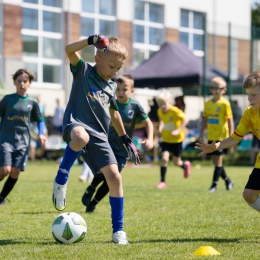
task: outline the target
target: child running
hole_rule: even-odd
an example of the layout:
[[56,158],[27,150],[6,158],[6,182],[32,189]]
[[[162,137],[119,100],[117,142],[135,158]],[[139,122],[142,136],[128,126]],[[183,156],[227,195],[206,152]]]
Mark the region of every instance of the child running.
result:
[[[232,134],[234,129],[233,119],[231,107],[229,101],[222,97],[226,92],[226,82],[223,78],[219,77],[212,78],[212,85],[210,89],[213,96],[213,98],[206,102],[204,108],[203,119],[199,139],[203,139],[203,134],[205,129],[207,129],[207,133],[208,143],[212,143],[214,141],[220,141],[226,138]],[[229,191],[233,189],[234,183],[227,175],[223,166],[223,154],[227,153],[227,149],[215,151],[211,154],[212,161],[215,167],[213,175],[212,183],[207,192],[216,192],[219,178],[220,177],[225,181],[226,189]]]
[[[202,151],[199,155],[210,153],[216,151],[225,149],[236,145],[242,140],[244,135],[249,132],[253,133],[260,140],[260,122],[259,118],[260,112],[260,70],[257,70],[249,75],[244,82],[243,86],[248,96],[248,100],[250,105],[244,112],[242,117],[238,125],[235,130],[230,137],[226,138],[219,142],[214,141],[210,144],[207,144],[201,140],[194,147]],[[250,207],[260,212],[260,196],[259,198],[260,190],[260,153],[258,153],[254,167],[246,185],[243,193],[243,197]]]
[[183,162],[181,158],[182,150],[182,143],[185,137],[185,127],[189,121],[186,116],[184,112],[175,106],[172,105],[172,97],[170,92],[166,90],[162,90],[159,94],[156,99],[159,107],[158,109],[159,125],[158,133],[158,137],[161,137],[162,141],[160,144],[161,148],[161,157],[160,178],[160,182],[157,186],[158,189],[166,188],[165,178],[170,155],[171,152],[173,155],[173,164],[182,168],[184,173],[184,178],[187,178],[190,174],[190,162],[188,161]]
[[0,127],[0,181],[2,181],[8,174],[9,176],[4,185],[0,194],[0,206],[6,205],[5,200],[8,195],[12,190],[17,181],[21,171],[25,170],[26,165],[30,148],[30,123],[36,121],[38,126],[38,139],[41,146],[45,146],[46,139],[44,132],[45,125],[43,116],[36,100],[28,95],[27,91],[30,86],[32,81],[35,77],[28,69],[18,69],[13,76],[13,82],[16,88],[16,93],[4,96],[0,103],[0,120],[1,118]]
[[[123,194],[122,179],[118,170],[117,161],[108,142],[108,131],[111,120],[122,142],[130,154],[133,153],[136,164],[140,162],[139,154],[131,140],[126,134],[121,117],[119,113],[115,98],[116,83],[111,80],[121,68],[127,56],[127,51],[121,42],[115,37],[110,37],[109,39],[102,35],[93,35],[70,44],[66,46],[66,53],[69,59],[71,71],[73,75],[72,89],[68,103],[65,111],[63,123],[63,138],[68,144],[65,150],[64,156],[54,181],[53,190],[53,205],[58,210],[64,210],[66,206],[66,192],[68,179],[70,170],[74,162],[83,149],[83,157],[94,173],[102,172],[106,179],[110,193],[110,198],[112,225],[113,230],[112,237],[112,241],[116,243],[124,245],[128,244],[126,234],[123,230],[124,200]],[[95,57],[95,65],[93,67],[82,59],[78,51],[89,45],[94,45],[97,49]]]
[[[127,135],[131,138],[134,130],[135,124],[142,122],[145,124],[147,134],[147,138],[143,142],[147,150],[151,150],[153,147],[153,125],[147,114],[144,111],[141,105],[136,101],[131,98],[131,96],[134,91],[134,81],[131,75],[127,74],[123,74],[116,79],[117,86],[116,93],[117,101],[117,105],[119,109],[119,112],[122,118]],[[109,190],[107,183],[103,174],[96,174],[89,187],[85,191],[82,198],[82,202],[86,207],[86,212],[93,212],[96,206],[107,194]],[[109,133],[108,137],[109,143],[117,159],[119,172],[124,168],[129,158],[127,153],[112,123],[109,128]],[[97,190],[96,189],[100,183],[102,183]],[[96,193],[93,199],[92,198],[96,190]]]

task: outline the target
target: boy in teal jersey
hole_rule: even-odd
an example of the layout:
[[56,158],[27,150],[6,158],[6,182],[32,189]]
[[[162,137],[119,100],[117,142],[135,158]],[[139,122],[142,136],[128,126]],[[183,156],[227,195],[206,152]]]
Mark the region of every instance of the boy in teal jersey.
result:
[[[134,81],[131,75],[125,74],[120,76],[116,79],[117,87],[116,91],[117,101],[117,105],[127,134],[131,139],[134,129],[136,123],[143,122],[145,125],[147,133],[147,138],[143,142],[147,150],[151,150],[153,147],[153,125],[151,121],[139,103],[131,98],[131,96],[134,91]],[[96,174],[89,187],[85,191],[82,198],[82,202],[86,207],[86,212],[93,212],[96,206],[107,194],[109,190],[108,186],[106,182],[103,174]],[[127,153],[123,146],[121,141],[117,134],[115,129],[111,123],[109,130],[109,134],[108,137],[109,143],[117,159],[119,172],[124,168],[129,158]],[[95,191],[97,191],[93,199],[92,198]],[[97,187],[101,183],[102,183],[100,187],[96,190]]]
[[[89,162],[90,167],[94,173],[101,172],[103,173],[109,186],[112,223],[113,232],[112,237],[113,242],[124,245],[128,244],[126,234],[123,230],[123,215],[124,199],[123,194],[122,179],[118,169],[117,162],[112,150],[108,142],[108,131],[111,120],[120,138],[129,154],[133,153],[136,164],[140,162],[139,154],[131,140],[126,134],[115,100],[115,94],[116,84],[110,79],[115,76],[122,66],[127,56],[127,52],[124,46],[117,38],[113,37],[107,38],[101,35],[94,35],[87,38],[79,40],[66,46],[66,53],[70,62],[70,66],[73,77],[72,87],[69,100],[64,114],[63,125],[63,138],[68,144],[65,150],[64,156],[53,184],[53,205],[58,210],[64,210],[66,206],[66,197],[67,183],[71,167],[78,156],[82,152],[83,159]],[[89,45],[94,45],[97,49],[95,57],[95,65],[93,67],[82,59],[78,51]]]
[[43,131],[45,126],[43,116],[36,100],[30,97],[27,93],[27,91],[30,86],[34,76],[28,69],[18,69],[13,76],[13,82],[16,88],[16,93],[4,96],[0,103],[0,117],[1,121],[0,126],[0,181],[4,179],[8,174],[9,176],[4,185],[0,194],[0,205],[5,205],[5,199],[12,190],[18,179],[20,172],[25,170],[25,167],[27,162],[30,145],[30,125],[31,121],[36,121],[38,124],[38,139],[41,146],[45,146],[46,138]]

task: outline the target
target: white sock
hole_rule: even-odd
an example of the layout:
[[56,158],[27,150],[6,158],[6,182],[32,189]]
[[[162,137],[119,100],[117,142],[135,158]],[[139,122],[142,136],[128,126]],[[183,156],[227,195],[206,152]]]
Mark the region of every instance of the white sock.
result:
[[248,205],[259,212],[260,212],[260,195],[255,202],[251,204],[248,203]]

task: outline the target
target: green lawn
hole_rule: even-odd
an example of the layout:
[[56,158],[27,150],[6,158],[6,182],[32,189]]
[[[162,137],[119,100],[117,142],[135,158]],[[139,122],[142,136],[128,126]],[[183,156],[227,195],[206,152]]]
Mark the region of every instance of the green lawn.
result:
[[[51,227],[54,218],[59,214],[52,205],[52,185],[58,166],[53,162],[44,163],[38,162],[28,164],[26,171],[22,173],[13,191],[8,197],[11,201],[6,207],[0,207],[0,259],[110,259],[202,259],[260,259],[260,248],[260,217],[259,213],[247,206],[241,195],[252,168],[248,167],[226,167],[226,171],[235,183],[234,191],[229,192],[225,190],[224,182],[220,180],[218,190],[215,194],[206,192],[211,183],[213,166],[200,166],[197,162],[193,163],[191,176],[187,179],[183,179],[182,170],[173,166],[169,166],[167,174],[167,189],[159,190],[154,187],[159,181],[159,167],[151,168],[126,168],[123,172],[123,177],[125,200],[125,228],[130,244],[129,246],[119,246],[111,242],[111,228],[110,209],[107,196],[98,206],[93,214],[86,214],[81,203],[81,197],[87,185],[77,180],[82,166],[73,166],[68,185],[66,211],[73,211],[79,213],[85,220],[88,226],[88,231],[86,237],[81,243],[69,245],[61,245],[56,243],[52,236]],[[211,246],[222,254],[218,256],[202,257],[194,256],[194,252],[201,246]],[[0,183],[0,190],[4,184]]]

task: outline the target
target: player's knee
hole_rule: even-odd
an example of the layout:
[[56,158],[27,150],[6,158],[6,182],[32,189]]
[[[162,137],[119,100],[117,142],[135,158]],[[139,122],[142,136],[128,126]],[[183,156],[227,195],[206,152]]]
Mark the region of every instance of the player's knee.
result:
[[257,200],[258,196],[257,197],[254,193],[247,189],[246,188],[243,192],[243,194],[242,194],[244,199],[247,203],[251,204],[255,202]]
[[0,177],[4,178],[6,176],[11,173],[11,166],[4,166],[0,168]]
[[78,145],[82,147],[84,147],[89,141],[89,136],[87,132],[86,132],[84,128],[79,128],[81,129],[77,129],[77,131],[74,131],[72,138],[73,142]]

